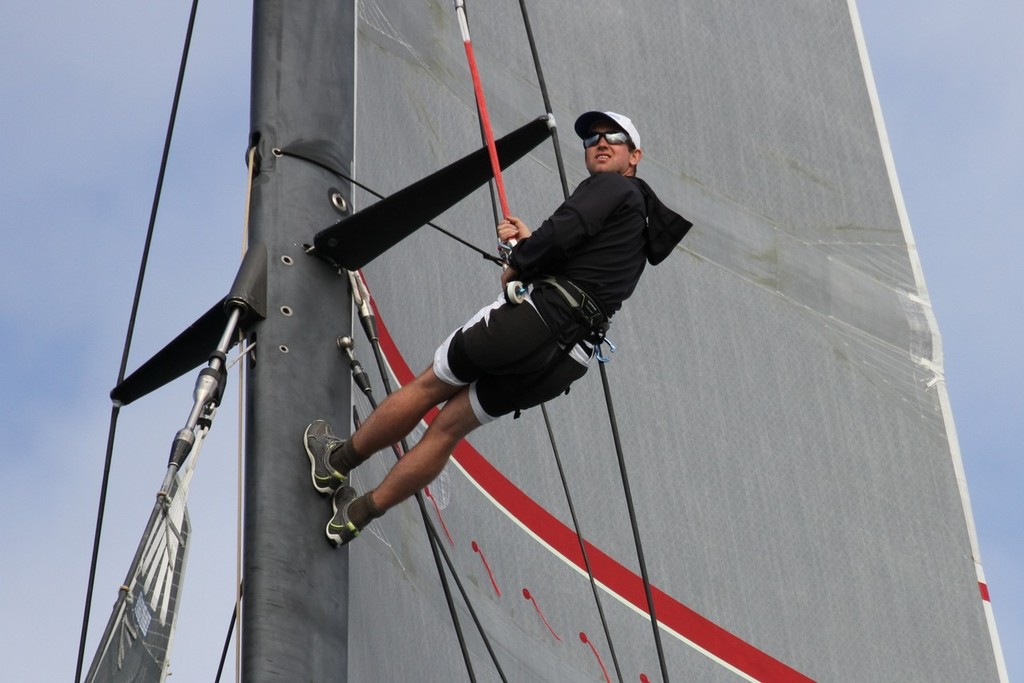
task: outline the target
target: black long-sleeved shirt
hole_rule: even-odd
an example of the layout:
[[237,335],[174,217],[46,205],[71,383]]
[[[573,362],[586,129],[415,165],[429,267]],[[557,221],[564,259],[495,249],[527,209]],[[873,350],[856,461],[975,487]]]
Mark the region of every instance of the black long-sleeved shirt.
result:
[[[594,175],[583,181],[566,201],[528,238],[517,244],[510,253],[509,262],[528,281],[543,274],[567,277],[595,298],[606,315],[610,317],[632,293],[647,262],[645,248],[646,205],[638,180],[611,171]],[[542,296],[536,303],[547,319],[552,297]]]

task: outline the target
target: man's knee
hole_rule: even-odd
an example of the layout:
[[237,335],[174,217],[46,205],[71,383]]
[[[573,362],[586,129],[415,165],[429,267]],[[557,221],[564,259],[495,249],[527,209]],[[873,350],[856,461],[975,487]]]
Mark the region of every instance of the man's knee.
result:
[[449,399],[461,389],[466,388],[450,384],[440,379],[434,371],[433,366],[429,366],[418,376],[417,376],[413,383],[418,389],[434,398],[434,406]]
[[431,426],[447,434],[454,439],[460,439],[482,424],[475,416],[469,397],[469,387],[457,388],[457,393],[450,397],[447,402],[433,422]]

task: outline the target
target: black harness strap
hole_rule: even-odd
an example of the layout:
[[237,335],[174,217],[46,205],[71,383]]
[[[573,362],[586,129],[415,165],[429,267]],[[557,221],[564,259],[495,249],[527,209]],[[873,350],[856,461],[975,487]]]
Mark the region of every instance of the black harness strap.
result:
[[597,345],[603,341],[609,327],[609,320],[595,298],[568,278],[553,276],[546,276],[534,281],[545,283],[555,289],[570,306],[574,319],[585,329],[586,334],[574,343],[569,345],[569,349],[580,341],[586,341],[592,344]]

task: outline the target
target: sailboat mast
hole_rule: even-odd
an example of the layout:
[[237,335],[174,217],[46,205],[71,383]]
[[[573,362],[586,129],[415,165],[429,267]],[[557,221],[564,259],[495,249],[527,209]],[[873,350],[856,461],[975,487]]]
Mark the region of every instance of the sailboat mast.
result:
[[250,363],[247,404],[242,630],[242,679],[246,681],[347,680],[348,552],[331,550],[322,531],[331,514],[329,500],[314,495],[306,476],[301,435],[312,418],[325,418],[337,425],[348,425],[351,416],[349,375],[334,340],[352,331],[347,278],[302,250],[316,232],[345,216],[351,207],[349,188],[321,166],[293,157],[275,155],[275,150],[300,147],[327,167],[349,174],[353,156],[355,71],[354,67],[355,3],[288,3],[283,0],[255,0],[254,9],[251,128],[258,166],[251,199],[250,244],[265,244],[268,253],[267,318],[249,332],[256,351]]

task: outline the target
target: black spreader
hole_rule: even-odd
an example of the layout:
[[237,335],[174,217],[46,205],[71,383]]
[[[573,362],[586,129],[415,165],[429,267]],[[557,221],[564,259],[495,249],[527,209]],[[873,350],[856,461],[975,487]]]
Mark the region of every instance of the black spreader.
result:
[[[314,239],[315,254],[351,270],[360,268],[466,197],[493,177],[488,152],[484,147],[318,233]],[[499,164],[503,170],[527,154],[550,135],[547,116],[539,118],[496,141]]]
[[167,345],[114,388],[110,393],[111,399],[125,406],[174,380],[210,359],[211,353],[216,350],[229,318],[229,308],[238,307],[243,311],[242,322],[250,322],[266,317],[266,287],[267,253],[265,245],[253,244],[247,251],[228,295],[218,302]]

